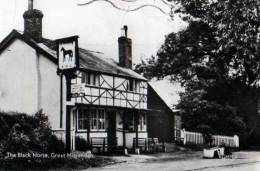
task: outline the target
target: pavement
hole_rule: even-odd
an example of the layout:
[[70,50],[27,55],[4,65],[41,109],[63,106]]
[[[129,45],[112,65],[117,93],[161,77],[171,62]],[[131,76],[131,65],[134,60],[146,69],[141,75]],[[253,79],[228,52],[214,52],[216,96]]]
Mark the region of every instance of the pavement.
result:
[[112,158],[118,162],[112,165],[108,165],[103,167],[97,168],[91,168],[86,170],[89,171],[148,171],[159,170],[166,171],[228,171],[232,170],[237,171],[260,171],[260,152],[254,151],[243,151],[235,152],[232,159],[225,158],[221,159],[203,159],[202,151],[182,150],[165,153],[161,153],[145,155],[113,156]]

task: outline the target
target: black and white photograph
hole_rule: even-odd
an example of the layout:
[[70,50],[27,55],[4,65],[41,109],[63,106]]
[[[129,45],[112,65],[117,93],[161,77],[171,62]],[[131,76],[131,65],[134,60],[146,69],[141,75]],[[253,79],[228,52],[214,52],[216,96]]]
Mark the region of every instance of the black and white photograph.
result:
[[260,0],[255,0],[0,0],[0,171],[129,171],[260,171]]

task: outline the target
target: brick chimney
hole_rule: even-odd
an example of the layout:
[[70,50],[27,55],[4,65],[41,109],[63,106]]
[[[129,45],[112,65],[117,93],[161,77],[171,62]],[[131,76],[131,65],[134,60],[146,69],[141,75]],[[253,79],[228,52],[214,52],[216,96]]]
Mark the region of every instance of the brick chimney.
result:
[[129,27],[125,26],[122,28],[123,34],[122,36],[118,38],[119,52],[119,66],[128,68],[132,69],[132,40],[127,37],[128,28]]
[[23,14],[24,20],[24,34],[31,37],[32,38],[37,42],[41,42],[42,38],[42,22],[43,14],[40,10],[34,9],[33,8],[33,0],[28,0],[28,10]]

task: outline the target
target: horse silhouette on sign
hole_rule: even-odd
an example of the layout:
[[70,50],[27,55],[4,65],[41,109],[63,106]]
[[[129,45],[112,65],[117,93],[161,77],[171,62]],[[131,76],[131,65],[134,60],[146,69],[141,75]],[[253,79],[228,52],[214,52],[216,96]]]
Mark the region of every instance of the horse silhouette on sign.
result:
[[72,61],[73,53],[73,51],[71,50],[66,50],[63,46],[61,49],[61,52],[63,52],[63,63],[65,61],[67,56],[68,56],[69,60],[68,58],[68,61]]

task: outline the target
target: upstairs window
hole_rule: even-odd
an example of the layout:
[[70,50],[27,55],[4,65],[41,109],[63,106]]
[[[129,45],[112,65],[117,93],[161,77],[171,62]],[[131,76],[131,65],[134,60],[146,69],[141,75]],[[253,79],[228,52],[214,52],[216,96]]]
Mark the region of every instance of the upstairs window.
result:
[[131,79],[129,81],[129,91],[134,91],[134,81],[135,80]]
[[135,79],[135,84],[134,91],[139,92],[140,90],[140,81],[136,80]]
[[128,85],[127,86],[129,91],[132,91],[139,92],[140,85],[140,81],[132,79],[129,79]]
[[82,76],[81,83],[87,84],[89,85],[98,86],[99,84],[99,74],[94,73],[90,73],[82,72]]

